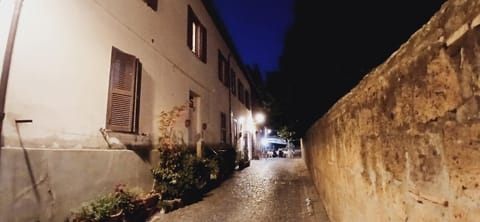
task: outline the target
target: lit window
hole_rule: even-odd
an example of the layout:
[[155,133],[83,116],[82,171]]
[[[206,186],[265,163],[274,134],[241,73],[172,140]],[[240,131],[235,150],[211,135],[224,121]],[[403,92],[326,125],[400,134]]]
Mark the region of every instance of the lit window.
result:
[[205,27],[202,25],[197,17],[193,12],[192,8],[189,5],[188,10],[188,19],[187,40],[187,44],[190,49],[193,53],[195,55],[202,61],[206,63],[207,42],[206,39],[207,36]]

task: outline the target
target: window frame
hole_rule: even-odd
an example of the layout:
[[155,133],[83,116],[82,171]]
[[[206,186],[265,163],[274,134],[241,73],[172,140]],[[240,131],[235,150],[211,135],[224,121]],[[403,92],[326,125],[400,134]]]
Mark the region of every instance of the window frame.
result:
[[187,23],[187,44],[191,52],[204,63],[208,62],[207,61],[207,31],[204,25],[200,21],[193,11],[193,10],[189,4],[188,8]]

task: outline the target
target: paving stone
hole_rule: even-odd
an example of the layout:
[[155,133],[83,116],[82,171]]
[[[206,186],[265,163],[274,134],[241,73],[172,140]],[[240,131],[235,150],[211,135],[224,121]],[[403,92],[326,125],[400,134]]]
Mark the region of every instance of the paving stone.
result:
[[[329,222],[323,206],[310,178],[304,163],[301,158],[270,158],[268,159],[252,160],[250,166],[240,171],[235,171],[234,175],[225,181],[218,187],[206,194],[201,201],[194,203],[164,214],[158,213],[151,217],[149,222],[177,221],[188,222],[242,222],[246,221],[273,222]],[[304,201],[308,199],[308,204]]]

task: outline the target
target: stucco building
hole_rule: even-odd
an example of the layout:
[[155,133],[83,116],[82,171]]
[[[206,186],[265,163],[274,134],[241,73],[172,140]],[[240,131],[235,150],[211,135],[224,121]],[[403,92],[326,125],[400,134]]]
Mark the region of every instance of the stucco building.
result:
[[245,157],[251,158],[255,139],[255,126],[252,119],[253,81],[220,20],[208,1],[190,0],[41,0],[0,0],[0,58],[2,69],[0,104],[4,116],[1,129],[2,145],[0,160],[0,221],[62,221],[71,209],[103,192],[110,191],[114,184],[124,183],[149,189],[152,183],[150,169],[155,160],[155,149],[159,134],[158,128],[159,114],[176,106],[187,105],[187,110],[175,120],[174,134],[179,141],[193,145],[201,142],[235,144]]

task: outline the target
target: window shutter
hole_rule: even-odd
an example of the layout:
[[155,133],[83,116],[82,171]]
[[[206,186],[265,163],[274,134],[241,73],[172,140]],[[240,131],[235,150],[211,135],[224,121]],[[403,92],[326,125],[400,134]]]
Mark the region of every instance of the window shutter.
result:
[[244,99],[245,93],[244,95],[245,91],[244,93],[244,87],[241,81],[239,80],[237,80],[238,82],[237,81],[238,85],[238,89],[237,94],[238,92],[238,97],[239,101],[243,104],[245,102]]
[[201,59],[205,64],[207,61],[207,32],[204,26],[201,26],[201,52]]
[[224,77],[224,84],[228,89],[229,85],[230,78],[229,73],[230,75],[229,70],[230,69],[229,66],[227,59],[224,58],[224,71],[223,69]]
[[241,83],[238,79],[237,84],[238,87],[237,88],[238,98],[241,103],[242,101],[242,93],[244,93],[240,90],[242,90],[241,85]]
[[187,44],[188,46],[192,51],[193,47],[193,31],[192,33],[193,25],[193,21],[192,10],[190,6],[188,6],[188,16],[187,23],[188,21],[187,28]]
[[250,96],[248,91],[246,89],[245,92],[245,104],[247,109],[250,109]]
[[230,84],[232,96],[233,94],[235,97],[236,93],[236,74],[233,69],[230,70],[231,76],[230,75],[231,80],[231,84]]
[[136,87],[134,92],[135,96],[135,100],[134,111],[133,115],[134,119],[132,128],[133,132],[139,132],[139,128],[140,108],[141,87],[142,77],[142,65],[138,58],[135,60],[136,68],[135,83],[135,87]]
[[109,99],[107,119],[107,127],[113,131],[132,132],[134,131],[134,114],[135,90],[135,78],[137,70],[137,61],[135,57],[125,53],[113,47],[111,66]]
[[223,81],[223,56],[221,52],[220,51],[219,49],[218,54],[218,78],[222,83]]

